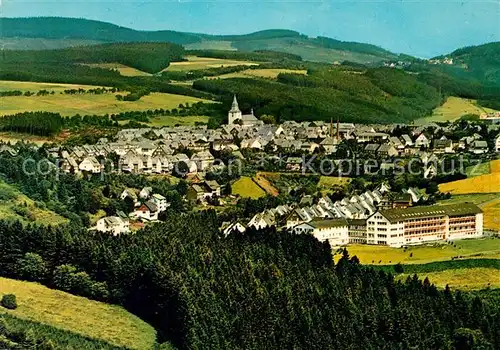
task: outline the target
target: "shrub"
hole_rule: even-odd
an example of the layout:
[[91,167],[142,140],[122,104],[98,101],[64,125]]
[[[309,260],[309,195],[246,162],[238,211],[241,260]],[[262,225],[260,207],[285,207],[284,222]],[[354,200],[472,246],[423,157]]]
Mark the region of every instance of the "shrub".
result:
[[17,262],[17,269],[20,278],[29,281],[35,281],[37,282],[42,281],[45,279],[47,271],[45,263],[41,256],[35,253],[26,253],[23,258],[19,259]]
[[400,263],[399,263],[394,266],[394,271],[399,274],[404,272],[404,268],[402,264]]
[[4,307],[8,309],[13,310],[17,308],[17,304],[16,297],[14,294],[7,294],[3,296],[0,302],[0,304]]

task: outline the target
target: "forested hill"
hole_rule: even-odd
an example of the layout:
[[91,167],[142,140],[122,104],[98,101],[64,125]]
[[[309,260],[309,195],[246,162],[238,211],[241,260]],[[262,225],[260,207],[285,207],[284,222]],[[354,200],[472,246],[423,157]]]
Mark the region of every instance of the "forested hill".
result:
[[[223,237],[217,230],[217,219],[213,211],[186,215],[170,215],[164,224],[151,225],[133,235],[111,236],[107,234],[95,234],[72,227],[47,228],[0,222],[0,274],[14,278],[22,277],[17,261],[28,253],[39,254],[45,273],[36,276],[41,283],[57,288],[56,272],[68,266],[76,273],[71,281],[85,273],[87,280],[101,287],[95,297],[122,305],[155,327],[161,341],[168,340],[181,349],[467,349],[498,349],[500,345],[500,324],[498,294],[491,293],[491,298],[478,298],[464,293],[439,290],[427,281],[419,281],[416,276],[404,282],[396,281],[393,275],[361,266],[357,258],[346,255],[334,265],[329,243],[321,243],[311,236],[269,231],[251,232]],[[79,293],[87,293],[78,282],[72,282]]]
[[327,62],[342,61],[346,60],[361,63],[374,63],[397,58],[395,54],[376,46],[362,43],[350,42],[345,42],[324,37],[310,38],[295,31],[282,29],[271,29],[243,35],[213,35],[197,33],[187,33],[170,30],[152,31],[140,31],[104,22],[84,19],[51,17],[38,17],[36,18],[0,18],[0,25],[2,37],[0,41],[6,49],[22,49],[59,48],[77,45],[93,45],[97,43],[126,42],[169,42],[183,45],[189,49],[218,49],[248,51],[265,50],[279,51],[302,56],[305,60]]
[[453,71],[456,76],[468,74],[486,84],[496,85],[500,86],[500,42],[494,42],[476,46],[471,46],[458,49],[447,55],[436,57],[437,59],[441,59],[445,57],[449,57],[453,59],[453,65],[445,66],[440,67],[448,72]]

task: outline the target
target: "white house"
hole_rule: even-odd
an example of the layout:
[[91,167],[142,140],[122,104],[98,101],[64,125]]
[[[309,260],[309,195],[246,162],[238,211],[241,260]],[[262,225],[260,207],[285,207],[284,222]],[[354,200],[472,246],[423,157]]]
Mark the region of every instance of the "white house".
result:
[[140,191],[139,196],[142,199],[148,199],[150,196],[152,192],[152,188],[150,187],[145,187]]
[[148,201],[144,203],[131,214],[134,217],[138,219],[142,219],[148,221],[157,221],[158,219],[158,208],[152,201]]
[[415,141],[415,147],[422,147],[422,146],[426,148],[429,147],[430,143],[430,141],[426,136],[426,135],[422,133],[422,134],[419,135]]
[[167,203],[167,199],[163,196],[159,194],[153,194],[153,196],[151,198],[151,202],[152,202],[156,205],[159,212],[161,212],[166,211],[169,205],[169,203]]
[[345,245],[349,243],[349,239],[348,230],[349,226],[346,219],[314,219],[310,221],[293,227],[293,232],[300,234],[311,234],[321,242],[328,241],[332,247]]
[[94,157],[85,157],[79,165],[79,170],[94,173],[100,173],[101,171],[101,165],[98,160]]
[[224,235],[226,236],[233,232],[237,232],[242,233],[246,231],[246,227],[242,224],[238,222],[234,222],[228,226],[223,231]]
[[495,150],[496,152],[500,152],[500,134],[496,137],[495,142]]
[[126,219],[114,216],[109,217],[104,217],[97,221],[96,230],[102,232],[106,233],[108,232],[116,236],[121,234],[130,232],[130,224],[128,219]]

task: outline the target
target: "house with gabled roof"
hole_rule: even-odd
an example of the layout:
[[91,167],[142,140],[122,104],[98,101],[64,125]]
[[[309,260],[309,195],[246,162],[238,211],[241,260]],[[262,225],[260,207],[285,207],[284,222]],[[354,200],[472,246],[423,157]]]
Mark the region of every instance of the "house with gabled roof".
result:
[[292,231],[297,234],[310,234],[320,241],[323,242],[328,241],[331,247],[347,245],[349,242],[348,228],[349,226],[347,220],[342,218],[343,219],[314,219],[308,222],[303,223],[294,227]]

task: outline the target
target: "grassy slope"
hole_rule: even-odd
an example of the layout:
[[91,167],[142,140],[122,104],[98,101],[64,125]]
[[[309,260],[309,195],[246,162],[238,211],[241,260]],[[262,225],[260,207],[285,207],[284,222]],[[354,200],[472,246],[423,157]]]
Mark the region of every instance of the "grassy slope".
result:
[[107,69],[114,69],[119,71],[122,76],[151,76],[151,74],[146,72],[141,71],[135,68],[129,67],[125,65],[118,63],[99,63],[95,64],[86,64],[87,66],[100,68]]
[[242,197],[248,197],[254,199],[266,196],[266,192],[254,182],[251,178],[247,177],[242,177],[231,185],[232,190],[232,194],[236,195],[240,195]]
[[[384,265],[401,263],[404,264],[419,264],[437,261],[445,261],[450,259],[455,256],[467,256],[495,258],[500,258],[500,239],[495,239],[484,238],[482,239],[474,239],[457,241],[452,245],[439,243],[419,246],[413,246],[406,249],[400,248],[394,248],[383,246],[361,245],[351,245],[347,248],[351,256],[355,255],[359,258],[361,263],[366,264]],[[336,259],[341,258],[337,253]]]
[[434,109],[432,116],[427,117],[416,120],[414,124],[423,124],[433,122],[452,121],[457,119],[466,114],[473,114],[480,115],[483,113],[489,113],[495,111],[488,108],[482,107],[477,105],[475,100],[466,99],[452,96],[448,98],[444,104]]
[[[500,288],[500,275],[499,270],[492,268],[473,268],[469,269],[452,269],[443,271],[426,273],[419,273],[418,275],[420,279],[429,278],[429,281],[438,287],[443,288],[448,284],[451,289],[470,290],[476,290],[483,289],[488,287],[493,288]],[[407,274],[398,275],[398,278],[403,280],[407,278]]]
[[[67,222],[67,219],[47,209],[38,208],[33,200],[20,192],[14,187],[5,183],[0,180],[0,218],[11,220],[18,220],[25,224],[32,223],[33,222],[44,225],[59,225]],[[24,210],[30,213],[29,215],[21,215],[19,209]]]
[[168,109],[177,108],[179,104],[194,103],[201,101],[210,102],[197,98],[186,96],[163,93],[153,93],[143,97],[138,101],[129,102],[116,100],[115,94],[109,93],[99,95],[88,94],[76,95],[64,95],[58,94],[46,96],[27,96],[2,97],[0,101],[0,115],[7,115],[27,111],[46,111],[59,113],[64,116],[71,116],[76,114],[85,115],[98,115],[124,112],[129,111],[152,110],[161,108]]
[[439,190],[444,193],[449,192],[452,194],[462,194],[485,193],[500,193],[500,172],[496,172],[498,173],[487,174],[461,180],[445,183],[439,185]]
[[178,125],[184,126],[187,125],[195,125],[196,122],[203,123],[207,123],[210,117],[204,116],[160,116],[151,119],[150,125],[156,127],[170,127]]
[[49,83],[28,82],[20,81],[12,81],[0,80],[0,91],[7,91],[18,90],[24,92],[28,91],[32,92],[36,92],[43,89],[51,91],[55,91],[56,93],[61,92],[68,89],[77,89],[81,88],[86,90],[91,89],[95,89],[97,86],[85,85],[71,84]]
[[483,213],[484,227],[486,229],[492,230],[500,232],[500,198],[497,197],[497,199],[487,203],[481,205],[481,209],[483,210],[484,214]]
[[14,293],[17,297],[18,308],[14,310],[7,310],[0,307],[0,313],[8,313],[19,318],[35,321],[96,339],[103,340],[118,346],[124,346],[134,349],[153,349],[156,337],[155,330],[149,325],[120,307],[94,301],[59,291],[53,290],[35,283],[0,278],[0,294]]

